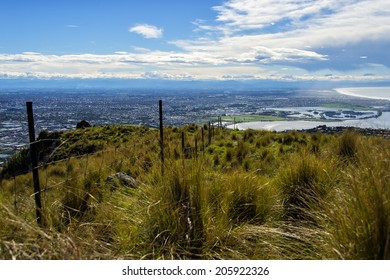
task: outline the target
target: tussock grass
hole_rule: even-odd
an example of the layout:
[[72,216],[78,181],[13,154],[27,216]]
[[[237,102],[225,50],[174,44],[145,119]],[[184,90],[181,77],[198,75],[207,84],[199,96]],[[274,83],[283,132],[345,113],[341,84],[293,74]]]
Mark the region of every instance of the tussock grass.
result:
[[337,252],[338,256],[347,259],[390,259],[390,166],[390,149],[382,149],[389,143],[384,140],[375,143],[371,140],[366,140],[366,144],[371,149],[359,149],[356,155],[359,162],[360,168],[350,165],[343,172],[343,176],[334,198],[334,200],[329,203],[326,214],[326,219],[329,223],[330,239],[328,242],[334,246],[332,249]]
[[332,187],[332,179],[330,173],[332,172],[332,168],[327,162],[321,161],[315,156],[311,154],[294,154],[281,168],[274,182],[280,187],[284,197],[283,202],[285,218],[291,220],[311,220],[309,210],[314,210],[320,206],[320,202],[325,199]]
[[358,150],[358,136],[355,132],[351,131],[348,130],[343,133],[339,139],[338,148],[337,148],[339,156],[343,159],[348,160],[356,160],[356,158]]
[[[58,152],[62,155],[74,155],[71,146],[88,147],[86,136],[102,148],[91,154],[72,157],[40,168],[40,176],[45,226],[41,228],[36,224],[31,173],[2,180],[0,188],[0,259],[389,259],[390,213],[390,143],[384,139],[363,137],[350,131],[339,136],[297,133],[277,133],[262,131],[236,131],[216,130],[212,143],[208,145],[207,135],[204,151],[199,128],[193,125],[188,127],[166,129],[166,155],[163,177],[159,157],[158,131],[137,128],[115,127],[92,128],[88,130],[64,134],[67,141]],[[137,188],[129,187],[116,180],[114,188],[106,182],[108,176],[118,172],[126,173],[137,181]],[[199,153],[185,156],[181,152],[181,134],[186,133],[186,145],[193,147],[197,136]],[[86,141],[84,146],[77,142],[72,137]]]

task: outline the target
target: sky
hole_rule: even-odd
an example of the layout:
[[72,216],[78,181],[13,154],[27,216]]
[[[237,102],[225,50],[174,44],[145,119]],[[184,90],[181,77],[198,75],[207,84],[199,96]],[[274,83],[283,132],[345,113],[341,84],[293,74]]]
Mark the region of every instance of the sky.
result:
[[48,0],[6,0],[0,2],[0,80],[24,78],[40,79],[156,79],[185,81],[202,80],[220,81],[265,80],[288,81],[347,81],[390,82],[390,0],[141,0],[60,0],[56,1]]

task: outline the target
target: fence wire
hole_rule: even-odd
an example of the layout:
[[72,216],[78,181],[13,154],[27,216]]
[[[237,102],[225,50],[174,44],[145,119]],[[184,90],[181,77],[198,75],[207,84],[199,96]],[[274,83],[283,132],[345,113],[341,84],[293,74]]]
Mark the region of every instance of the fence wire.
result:
[[[138,169],[155,167],[162,165],[161,161],[159,147],[160,142],[158,136],[154,137],[148,137],[148,143],[126,143],[119,147],[107,147],[91,153],[70,156],[57,160],[40,162],[37,167],[40,179],[40,193],[42,201],[43,214],[47,210],[52,208],[61,209],[66,209],[66,194],[73,192],[77,192],[77,188],[80,189],[86,188],[86,184],[93,184],[88,188],[99,187],[105,187],[100,184],[105,184],[109,176],[111,176],[119,172],[130,173],[132,169]],[[31,172],[26,175],[14,177],[12,180],[12,185],[8,185],[8,191],[13,198],[13,207],[15,214],[31,221],[35,220],[35,210],[33,184]],[[174,144],[169,140],[169,144],[164,147],[165,152],[170,157],[174,154],[181,151],[182,157],[191,157],[201,151],[202,145],[199,131],[197,131],[192,138],[185,139],[187,143],[194,144],[194,141],[198,143],[198,147],[181,146],[180,132],[175,135],[169,134],[165,136],[168,138],[177,138]],[[55,139],[43,139],[37,140],[30,144],[35,145],[50,141],[61,141],[60,145],[54,149],[49,158],[55,158],[56,154],[66,142],[73,141],[71,142],[86,140],[83,138],[75,138],[65,139],[57,138]],[[143,154],[144,147],[152,147],[152,151],[146,151],[147,155]],[[62,200],[57,197],[62,195]],[[85,189],[85,195],[89,190]],[[198,140],[193,140],[195,136]],[[149,154],[154,156],[147,157]]]

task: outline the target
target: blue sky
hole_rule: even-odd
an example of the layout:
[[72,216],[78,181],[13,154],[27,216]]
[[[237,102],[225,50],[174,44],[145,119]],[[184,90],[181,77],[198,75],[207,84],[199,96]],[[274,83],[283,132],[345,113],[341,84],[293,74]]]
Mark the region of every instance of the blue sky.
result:
[[258,80],[301,81],[390,81],[390,1],[386,0],[199,0],[117,0],[103,1],[79,0],[57,1],[39,0],[31,1],[14,0],[0,2],[0,79],[27,78],[49,79],[96,78],[191,80]]

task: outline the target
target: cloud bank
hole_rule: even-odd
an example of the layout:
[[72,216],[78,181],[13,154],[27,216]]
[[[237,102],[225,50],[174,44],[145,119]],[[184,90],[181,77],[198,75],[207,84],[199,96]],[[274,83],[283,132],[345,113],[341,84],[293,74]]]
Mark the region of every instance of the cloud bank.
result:
[[[179,39],[166,42],[174,47],[171,51],[151,50],[142,46],[131,46],[132,52],[119,51],[112,54],[80,54],[52,55],[29,52],[18,54],[0,54],[0,77],[7,78],[19,77],[56,78],[112,78],[135,79],[139,78],[185,80],[245,80],[249,79],[264,80],[269,79],[287,81],[317,80],[322,81],[390,81],[390,55],[388,51],[390,47],[390,1],[386,0],[227,0],[220,5],[211,8],[215,11],[215,19],[207,22],[201,19],[194,20],[195,28],[190,40],[186,39]],[[130,27],[129,31],[149,39],[163,38],[163,29],[149,24],[140,24]]]

